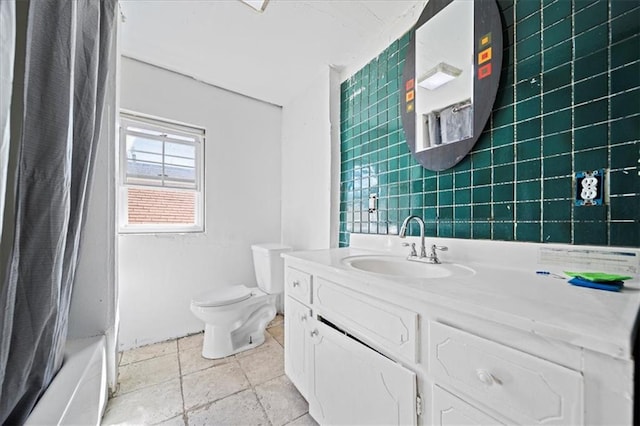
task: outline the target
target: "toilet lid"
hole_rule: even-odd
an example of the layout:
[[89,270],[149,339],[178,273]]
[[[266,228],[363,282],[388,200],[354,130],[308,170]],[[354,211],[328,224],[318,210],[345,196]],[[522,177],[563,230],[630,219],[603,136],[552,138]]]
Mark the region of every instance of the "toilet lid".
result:
[[193,304],[202,307],[210,307],[221,306],[236,303],[248,299],[251,295],[251,289],[243,285],[237,285],[235,286],[227,287],[204,293],[193,298]]

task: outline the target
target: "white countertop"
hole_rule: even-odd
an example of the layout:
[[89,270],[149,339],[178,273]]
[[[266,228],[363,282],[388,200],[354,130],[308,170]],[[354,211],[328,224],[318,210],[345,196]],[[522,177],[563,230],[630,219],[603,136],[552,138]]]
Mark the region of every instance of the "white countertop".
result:
[[[626,282],[621,293],[572,286],[565,280],[546,275],[537,275],[536,271],[542,269],[559,274],[566,270],[588,271],[599,264],[586,263],[584,259],[591,257],[597,263],[599,254],[608,253],[630,255],[632,265],[636,265],[640,254],[638,249],[574,246],[429,238],[427,244],[449,245],[450,250],[441,255],[442,263],[453,262],[473,268],[476,273],[471,276],[455,276],[438,279],[393,277],[355,270],[342,263],[345,257],[378,254],[406,255],[406,247],[399,248],[398,237],[383,237],[364,248],[355,247],[291,252],[282,255],[291,262],[310,266],[334,273],[338,273],[385,293],[417,299],[439,306],[507,325],[519,329],[620,358],[629,359],[632,355],[636,321],[640,304],[640,283],[635,266],[635,273],[626,273],[634,278]],[[539,254],[540,248],[576,251],[579,255],[579,264],[544,264]],[[412,236],[408,241],[417,242]],[[617,272],[610,269],[604,272]],[[356,238],[358,244],[363,242]]]

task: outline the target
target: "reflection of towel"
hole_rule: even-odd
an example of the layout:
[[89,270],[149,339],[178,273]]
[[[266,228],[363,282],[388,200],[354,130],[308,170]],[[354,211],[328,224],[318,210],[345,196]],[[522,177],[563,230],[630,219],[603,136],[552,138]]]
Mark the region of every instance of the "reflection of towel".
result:
[[473,133],[473,107],[472,105],[460,107],[462,106],[458,104],[446,108],[440,111],[440,119],[441,139],[442,143],[450,143],[460,141],[472,137]]
[[440,133],[440,127],[439,118],[437,114],[433,112],[431,112],[426,115],[426,121],[428,132],[428,141],[427,146],[433,146],[441,144]]

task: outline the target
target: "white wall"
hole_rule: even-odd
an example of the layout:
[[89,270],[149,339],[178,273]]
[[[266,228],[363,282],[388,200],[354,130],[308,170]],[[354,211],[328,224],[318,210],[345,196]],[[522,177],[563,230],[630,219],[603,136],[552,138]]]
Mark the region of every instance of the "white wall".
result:
[[202,292],[235,284],[255,285],[250,245],[254,243],[280,241],[281,185],[281,130],[282,108],[238,95],[197,81],[193,79],[123,57],[121,77],[121,108],[206,127],[205,159],[206,217],[204,234],[172,235],[139,235],[123,234],[119,236],[120,326],[120,348],[125,349],[163,340],[202,330],[203,325],[189,310],[191,296]]
[[313,84],[303,90],[293,99],[283,106],[282,143],[282,242],[298,249],[309,249],[337,247],[339,224],[340,123],[340,84],[378,55],[394,41],[408,31],[417,20],[426,2],[417,2],[414,7],[395,21],[393,26],[362,47],[359,55],[346,64],[339,66],[327,66],[314,80]]
[[304,90],[295,98],[283,107],[282,135],[282,242],[298,249],[330,248],[331,244],[331,205],[332,201],[331,172],[331,130],[330,107],[330,75],[333,71],[328,67],[316,77],[312,85]]

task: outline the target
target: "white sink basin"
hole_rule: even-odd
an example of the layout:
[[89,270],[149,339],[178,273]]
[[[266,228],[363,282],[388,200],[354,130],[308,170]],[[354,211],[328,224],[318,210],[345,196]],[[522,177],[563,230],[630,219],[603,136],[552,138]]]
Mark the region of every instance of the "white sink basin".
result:
[[475,274],[474,270],[465,266],[451,263],[433,264],[408,260],[404,257],[387,255],[361,255],[345,257],[342,261],[344,265],[350,268],[374,274],[399,277],[424,278],[444,278],[454,276],[470,276]]

